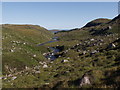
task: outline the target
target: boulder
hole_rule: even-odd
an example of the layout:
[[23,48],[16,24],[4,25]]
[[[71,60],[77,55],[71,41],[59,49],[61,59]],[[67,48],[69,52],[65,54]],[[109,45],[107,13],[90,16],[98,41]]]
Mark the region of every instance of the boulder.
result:
[[47,68],[49,67],[45,64],[44,63],[43,68]]
[[117,46],[113,43],[110,43],[107,48],[109,48],[107,49],[113,48]]
[[110,29],[112,29],[112,27],[110,26],[107,27]]
[[63,63],[65,62],[69,62],[69,61],[65,59],[65,60],[60,61]]
[[80,80],[79,88],[80,87],[87,85],[91,85],[92,84],[91,81],[90,76],[86,73],[85,73]]
[[94,41],[93,37],[91,40],[90,38],[90,41]]
[[36,55],[33,55],[33,57],[36,57]]
[[15,75],[14,78],[13,76],[11,80],[15,80],[17,77]]
[[87,52],[88,51],[83,51],[83,55],[85,55]]
[[41,72],[39,71],[35,71],[36,74],[39,74]]
[[10,52],[14,52],[15,51],[11,49]]

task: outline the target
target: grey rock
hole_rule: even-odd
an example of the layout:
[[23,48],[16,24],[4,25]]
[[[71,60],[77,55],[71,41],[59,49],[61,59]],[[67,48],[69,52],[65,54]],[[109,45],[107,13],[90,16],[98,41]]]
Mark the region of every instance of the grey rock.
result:
[[82,77],[80,81],[80,86],[78,87],[81,87],[85,85],[91,85],[92,84],[90,78],[90,77],[86,72]]

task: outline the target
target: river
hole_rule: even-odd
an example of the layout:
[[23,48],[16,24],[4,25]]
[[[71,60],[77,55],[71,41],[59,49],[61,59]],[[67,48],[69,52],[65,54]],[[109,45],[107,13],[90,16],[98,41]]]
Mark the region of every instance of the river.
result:
[[[56,59],[57,57],[55,54],[61,51],[57,48],[53,47],[47,47],[52,51],[50,52],[44,53],[45,58],[47,58],[47,59],[52,61]],[[39,44],[36,46],[42,46],[46,44],[54,42],[59,41],[59,38],[57,37],[53,37],[52,40],[44,43]]]

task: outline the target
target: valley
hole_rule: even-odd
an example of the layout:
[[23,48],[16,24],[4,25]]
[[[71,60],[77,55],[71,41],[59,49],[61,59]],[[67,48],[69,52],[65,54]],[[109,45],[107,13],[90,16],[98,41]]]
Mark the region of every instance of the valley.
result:
[[120,22],[120,14],[111,20],[109,19],[97,19],[87,23],[84,27],[80,28],[72,29],[68,31],[61,31],[53,33],[44,28],[40,26],[34,25],[16,25],[6,24],[2,25],[2,63],[3,61],[2,70],[3,76],[0,77],[3,82],[3,88],[53,88],[51,89],[60,88],[116,88],[120,87],[120,45],[119,46],[120,40],[119,34]]

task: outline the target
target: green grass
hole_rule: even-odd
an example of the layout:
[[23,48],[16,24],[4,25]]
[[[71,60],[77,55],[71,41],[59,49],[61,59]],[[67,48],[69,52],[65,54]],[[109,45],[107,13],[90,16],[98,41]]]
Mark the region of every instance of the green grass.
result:
[[[29,67],[37,65],[39,61],[41,61],[45,60],[45,59],[42,54],[45,52],[47,52],[47,50],[45,46],[38,47],[37,45],[40,43],[41,43],[51,40],[51,39],[53,36],[53,34],[48,31],[47,30],[43,28],[38,26],[28,25],[3,25],[2,34],[4,35],[2,36],[3,40],[2,43],[3,41],[3,74],[8,73],[4,66],[4,65],[8,65],[10,69],[11,68],[12,69],[16,67],[18,68],[18,70],[24,69],[25,66],[29,66]],[[33,55],[37,55],[36,56],[34,59]],[[14,52],[11,52],[11,50],[14,50]],[[7,72],[4,72],[5,71]]]
[[[19,70],[17,71],[21,71],[22,67],[24,71],[25,66],[31,67],[30,68],[30,70],[27,70],[21,74],[13,75],[18,77],[14,80],[11,80],[12,77],[9,77],[5,80],[3,80],[3,87],[6,88],[43,88],[47,87],[54,88],[58,87],[63,88],[78,88],[80,83],[76,81],[79,79],[87,72],[91,75],[92,79],[92,85],[85,86],[82,88],[106,88],[104,87],[110,88],[110,87],[114,88],[119,87],[120,83],[120,78],[119,74],[120,68],[120,55],[119,48],[120,50],[119,39],[119,33],[115,24],[117,22],[113,22],[111,23],[103,24],[95,26],[89,27],[85,27],[81,29],[74,30],[66,32],[60,32],[54,35],[59,37],[60,39],[61,40],[51,43],[50,43],[40,47],[36,47],[36,44],[41,43],[47,41],[51,40],[50,39],[53,35],[51,34],[44,37],[45,34],[46,36],[47,30],[46,33],[37,35],[39,33],[37,32],[31,33],[35,30],[30,30],[32,31],[28,33],[25,31],[30,29],[31,28],[25,26],[26,29],[17,33],[17,29],[16,28],[16,33],[14,34],[10,31],[12,27],[8,28],[9,32],[5,31],[5,33],[3,30],[3,36],[5,37],[11,35],[13,36],[11,38],[7,38],[3,40],[3,64],[5,65],[9,65],[9,68],[13,68],[17,67]],[[59,57],[55,60],[51,62],[43,57],[42,53],[48,52],[47,47],[55,47],[58,45],[63,46],[64,48],[61,52],[57,53],[58,55],[63,53],[63,56]],[[90,31],[91,29],[95,29],[96,31],[100,31],[104,28],[108,27],[108,25],[112,25],[112,29],[109,30],[105,33],[98,35],[92,35]],[[29,44],[23,45],[22,43],[13,45],[16,47],[15,52],[11,53],[9,50],[12,48],[13,44],[11,41],[12,40],[30,43]],[[112,43],[114,43],[116,47],[112,47],[108,48],[108,46]],[[48,67],[47,68],[43,68],[43,64],[40,63],[46,63]],[[4,74],[9,73],[4,67],[3,68]],[[95,50],[99,51],[98,53],[92,54],[90,53]],[[69,62],[61,62],[66,59]],[[87,51],[86,54],[81,54],[84,52],[82,51]],[[37,66],[39,66],[39,68],[35,69],[33,69]],[[35,73],[35,71],[40,71],[40,73]],[[35,53],[36,57],[32,57]],[[24,34],[27,37],[23,38]],[[76,44],[82,44],[77,46],[76,45]],[[109,35],[108,32],[112,32]],[[21,49],[19,51],[19,48],[23,48]],[[66,49],[68,51],[65,53]],[[39,36],[39,35],[43,35],[44,36]],[[38,38],[38,37],[42,37],[43,38]],[[93,41],[90,39],[94,39]],[[80,52],[77,51],[80,50]],[[36,39],[33,38],[35,37]],[[72,47],[75,46],[74,48]]]

